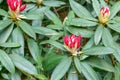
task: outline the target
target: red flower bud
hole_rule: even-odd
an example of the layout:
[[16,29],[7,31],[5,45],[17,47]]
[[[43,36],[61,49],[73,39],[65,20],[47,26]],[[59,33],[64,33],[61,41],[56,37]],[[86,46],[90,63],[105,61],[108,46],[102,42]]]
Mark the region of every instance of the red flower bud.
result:
[[73,48],[77,49],[82,45],[80,44],[81,42],[82,37],[81,36],[77,36],[77,38],[73,33],[71,36],[70,34],[70,38],[67,34],[64,38],[64,43],[68,48],[72,49]]
[[108,20],[110,15],[110,11],[108,7],[102,7],[100,11],[100,14],[99,19],[100,23],[104,23],[103,24],[107,23]]
[[10,9],[13,11],[19,10],[19,12],[23,11],[26,7],[26,3],[25,5],[22,5],[22,0],[7,0],[7,3]]

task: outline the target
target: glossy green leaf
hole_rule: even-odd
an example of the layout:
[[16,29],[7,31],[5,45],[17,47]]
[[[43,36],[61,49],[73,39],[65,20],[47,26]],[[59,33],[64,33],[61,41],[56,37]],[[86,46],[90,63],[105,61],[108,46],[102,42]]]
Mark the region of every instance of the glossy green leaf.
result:
[[15,42],[8,42],[6,43],[0,43],[0,46],[3,47],[20,47],[20,44]]
[[44,35],[57,35],[59,34],[55,31],[51,29],[43,27],[39,27],[35,26],[33,27],[32,27],[35,33],[41,34]]
[[119,10],[120,12],[120,1],[117,2],[111,7],[110,12],[110,19],[112,19],[118,12]]
[[75,68],[71,68],[71,69],[68,75],[68,80],[78,80],[78,74]]
[[12,61],[8,55],[9,54],[5,54],[7,53],[2,50],[0,50],[0,60],[4,67],[11,73],[15,73],[15,69],[14,65]]
[[40,50],[38,44],[32,39],[28,39],[27,41],[29,50],[33,58],[36,62],[38,64],[42,63],[41,62],[40,56],[41,58],[40,54]]
[[47,6],[56,7],[58,7],[65,4],[64,2],[60,1],[43,1],[43,4]]
[[65,74],[68,70],[71,64],[72,60],[71,58],[64,58],[61,62],[54,70],[51,76],[51,79],[49,80],[60,80]]
[[91,21],[84,19],[79,18],[75,18],[71,20],[70,25],[78,26],[85,27],[95,26],[99,23]]
[[100,4],[98,0],[92,0],[92,4],[95,11],[97,15],[98,17],[100,13]]
[[42,74],[38,74],[37,76],[34,76],[40,80],[48,80],[48,78],[46,76]]
[[120,23],[117,23],[113,24],[108,24],[108,27],[117,32],[120,33]]
[[86,62],[94,67],[96,67],[100,69],[105,70],[111,72],[115,72],[115,68],[109,63],[107,62],[103,59],[95,57],[91,57],[85,60],[85,62]]
[[96,30],[95,32],[94,39],[95,44],[98,45],[102,37],[103,29],[104,29],[102,25],[99,25]]
[[0,10],[0,15],[5,16],[9,15],[8,14],[5,10],[1,9]]
[[104,31],[102,37],[102,41],[105,46],[110,47],[113,49],[114,49],[114,54],[113,54],[118,61],[120,62],[120,48],[119,50],[120,46],[116,43],[114,42],[116,41],[114,41],[110,32],[107,28],[104,28]]
[[93,36],[94,32],[93,31],[81,28],[71,27],[67,27],[67,30],[71,33],[77,35],[82,35],[80,36],[88,38],[92,36]]
[[21,32],[20,27],[19,29],[18,27],[14,29],[12,35],[12,41],[20,44],[20,46],[21,47],[12,49],[12,53],[19,54],[23,55],[24,57],[24,39],[22,31]]
[[110,54],[114,53],[114,50],[112,48],[99,46],[97,47],[92,47],[88,49],[83,50],[82,52],[87,55],[103,55]]
[[58,26],[62,27],[62,22],[60,20],[52,11],[48,10],[45,12],[45,14],[48,18],[54,22],[54,24],[58,25]]
[[9,19],[1,21],[0,22],[0,30],[2,30],[9,26],[9,25],[13,22]]
[[13,74],[11,74],[11,80],[21,80],[21,74],[17,72]]
[[15,66],[22,71],[23,71],[29,74],[36,75],[37,73],[37,71],[34,65],[26,59],[21,56],[17,54],[11,54],[10,56]]
[[47,53],[44,59],[43,64],[45,71],[51,70],[52,69],[60,63],[60,61],[65,57],[54,53],[49,53],[48,55]]
[[14,25],[12,23],[12,25],[5,29],[0,32],[0,43],[5,43],[8,39],[13,29]]
[[[97,75],[95,71],[91,68],[92,67],[88,65],[88,64],[84,62],[80,62],[78,58],[74,58],[74,62],[77,62],[74,64],[80,65],[75,67],[78,67],[82,70],[79,72],[80,74],[81,72],[82,71],[82,72],[86,78],[88,80],[99,80]],[[79,70],[78,69],[78,71],[79,71]]]
[[31,26],[27,23],[23,21],[20,21],[18,22],[21,29],[27,34],[31,37],[35,39],[36,39],[36,37],[35,33],[32,28],[32,26]]
[[64,44],[59,43],[59,42],[51,40],[45,40],[47,41],[43,41],[39,44],[44,44],[48,43],[62,50],[65,50],[64,46],[62,45]]
[[88,10],[81,5],[76,2],[73,0],[69,0],[70,2],[71,7],[72,9],[79,17],[90,20],[97,21],[94,17],[92,17]]
[[[113,74],[108,72],[105,76],[103,80],[111,80],[113,75],[111,75]],[[116,79],[115,78],[115,80],[116,80]]]
[[80,74],[82,69],[80,65],[80,60],[76,57],[74,57],[74,60],[75,66],[79,72]]

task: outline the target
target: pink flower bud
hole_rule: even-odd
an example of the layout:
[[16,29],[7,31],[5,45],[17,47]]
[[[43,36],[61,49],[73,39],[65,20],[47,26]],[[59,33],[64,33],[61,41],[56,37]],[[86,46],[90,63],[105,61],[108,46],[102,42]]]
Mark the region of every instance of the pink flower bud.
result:
[[80,36],[76,36],[73,34],[69,36],[67,34],[64,38],[64,43],[69,49],[73,49],[73,48],[77,49],[82,45],[80,44],[82,37]]
[[7,3],[10,9],[13,11],[20,10],[16,12],[20,12],[23,11],[26,7],[26,5],[22,5],[22,0],[7,0]]
[[107,23],[110,15],[110,11],[108,7],[102,7],[100,11],[100,14],[99,19],[100,23],[104,23],[103,24]]

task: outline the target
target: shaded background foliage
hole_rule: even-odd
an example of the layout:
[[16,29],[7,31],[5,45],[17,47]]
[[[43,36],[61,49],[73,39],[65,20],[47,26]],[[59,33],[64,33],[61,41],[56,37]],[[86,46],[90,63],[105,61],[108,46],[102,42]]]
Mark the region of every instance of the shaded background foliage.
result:
[[[8,16],[10,16],[7,3],[6,5],[6,0],[0,0],[0,80],[120,80],[120,44],[119,46],[120,39],[119,35],[120,31],[120,25],[119,21],[120,21],[119,13],[120,7],[120,1],[118,0],[61,0],[44,0],[41,4],[40,0],[23,0],[23,4],[27,4],[27,8],[19,14],[24,15],[24,19],[14,21]],[[64,46],[63,37],[71,34],[80,35],[82,36],[81,47],[79,50],[82,54],[78,54],[77,56],[73,56],[66,50]],[[110,18],[106,24],[101,24],[98,18],[100,13],[100,9],[102,6],[106,6],[110,8]]]

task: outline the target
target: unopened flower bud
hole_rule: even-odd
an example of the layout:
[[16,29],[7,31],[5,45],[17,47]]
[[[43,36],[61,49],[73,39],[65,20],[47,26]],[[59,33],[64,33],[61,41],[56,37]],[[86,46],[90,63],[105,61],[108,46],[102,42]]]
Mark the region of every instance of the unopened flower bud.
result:
[[69,52],[70,51],[72,54],[73,55],[77,55],[77,49],[80,48],[81,44],[81,41],[82,37],[80,36],[76,36],[73,34],[69,36],[67,34],[64,38],[64,42],[65,46]]
[[99,19],[100,23],[105,24],[108,22],[110,14],[110,11],[108,7],[102,7],[100,11]]

